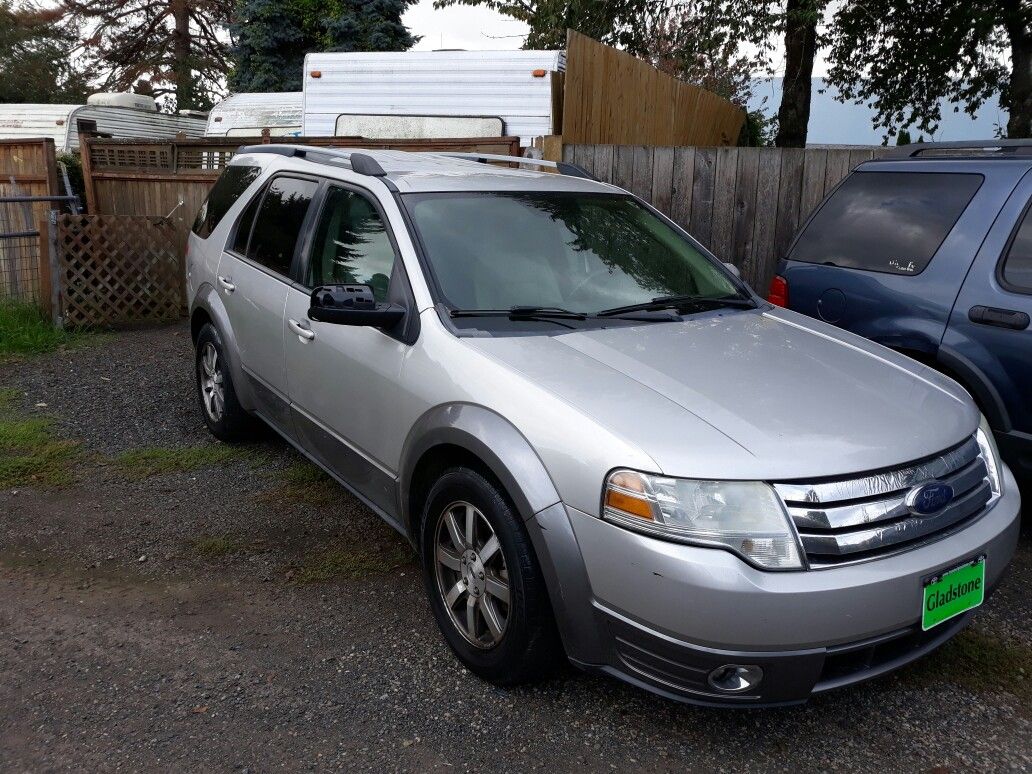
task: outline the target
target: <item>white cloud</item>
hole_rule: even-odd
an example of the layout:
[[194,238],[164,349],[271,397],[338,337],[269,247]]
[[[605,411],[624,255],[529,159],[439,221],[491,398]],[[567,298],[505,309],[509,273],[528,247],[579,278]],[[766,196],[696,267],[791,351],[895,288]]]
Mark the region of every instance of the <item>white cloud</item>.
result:
[[484,7],[454,6],[438,10],[434,9],[432,0],[420,0],[404,14],[403,21],[415,35],[423,36],[413,50],[457,49],[480,50],[507,50],[521,48],[528,30],[527,25]]

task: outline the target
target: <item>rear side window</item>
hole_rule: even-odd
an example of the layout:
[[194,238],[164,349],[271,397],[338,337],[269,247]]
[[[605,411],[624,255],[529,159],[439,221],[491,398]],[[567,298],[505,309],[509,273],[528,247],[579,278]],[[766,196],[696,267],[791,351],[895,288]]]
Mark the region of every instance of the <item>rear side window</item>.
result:
[[246,254],[252,260],[281,275],[289,276],[292,261],[296,245],[310,205],[318,186],[314,181],[288,177],[281,177],[273,180],[268,187],[257,212]]
[[1032,293],[1032,202],[1026,209],[1021,222],[1006,255],[1003,265],[1002,274],[1005,285],[1012,289],[1027,293]]
[[788,257],[791,260],[903,275],[915,275],[925,269],[981,185],[983,176],[973,174],[895,172],[855,172],[847,179],[817,213],[800,236]]
[[208,237],[235,202],[259,175],[261,170],[255,166],[232,165],[226,168],[216,181],[199,211],[192,228],[196,235],[204,239]]
[[238,220],[233,238],[232,246],[232,250],[241,255],[246,255],[248,242],[257,210],[261,203],[265,191],[261,191],[253,197]]

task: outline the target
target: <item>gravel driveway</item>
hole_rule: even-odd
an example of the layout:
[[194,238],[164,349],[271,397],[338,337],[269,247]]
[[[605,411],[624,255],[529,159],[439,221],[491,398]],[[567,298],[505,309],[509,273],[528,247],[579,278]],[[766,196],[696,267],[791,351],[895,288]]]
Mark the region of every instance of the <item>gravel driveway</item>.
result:
[[295,453],[275,438],[238,450],[216,444],[205,432],[194,404],[189,336],[185,326],[121,333],[85,349],[0,366],[10,412],[53,417],[57,435],[79,441],[62,468],[74,480],[56,488],[41,483],[0,490],[0,754],[0,770],[285,770],[339,768],[395,770],[746,770],[881,769],[891,771],[1032,768],[1032,695],[1030,691],[1032,538],[1024,534],[1011,575],[978,618],[971,634],[901,673],[787,709],[722,711],[681,706],[604,679],[569,671],[540,686],[503,691],[482,683],[457,664],[438,635],[409,546],[346,492],[327,483]]

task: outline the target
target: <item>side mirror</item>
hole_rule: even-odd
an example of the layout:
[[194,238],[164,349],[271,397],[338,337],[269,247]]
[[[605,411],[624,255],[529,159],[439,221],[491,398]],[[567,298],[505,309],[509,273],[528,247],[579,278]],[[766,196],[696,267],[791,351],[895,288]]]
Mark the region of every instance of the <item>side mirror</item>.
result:
[[397,304],[376,302],[371,286],[365,284],[322,285],[312,292],[308,315],[311,320],[341,325],[366,326],[388,329],[394,327],[405,315],[405,309]]
[[741,273],[737,266],[733,263],[725,262],[724,264],[727,269],[734,275],[741,280]]

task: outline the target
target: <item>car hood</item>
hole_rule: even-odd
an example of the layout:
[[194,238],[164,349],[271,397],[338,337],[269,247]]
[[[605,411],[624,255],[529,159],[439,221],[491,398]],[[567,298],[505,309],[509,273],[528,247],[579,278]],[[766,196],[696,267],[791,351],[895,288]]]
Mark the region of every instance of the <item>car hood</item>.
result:
[[849,474],[893,466],[938,453],[975,433],[979,415],[972,401],[955,382],[918,363],[854,335],[783,309],[714,312],[679,323],[657,323],[572,332],[568,334],[467,339],[472,347],[558,396],[652,458],[661,473],[678,476],[779,480]]

